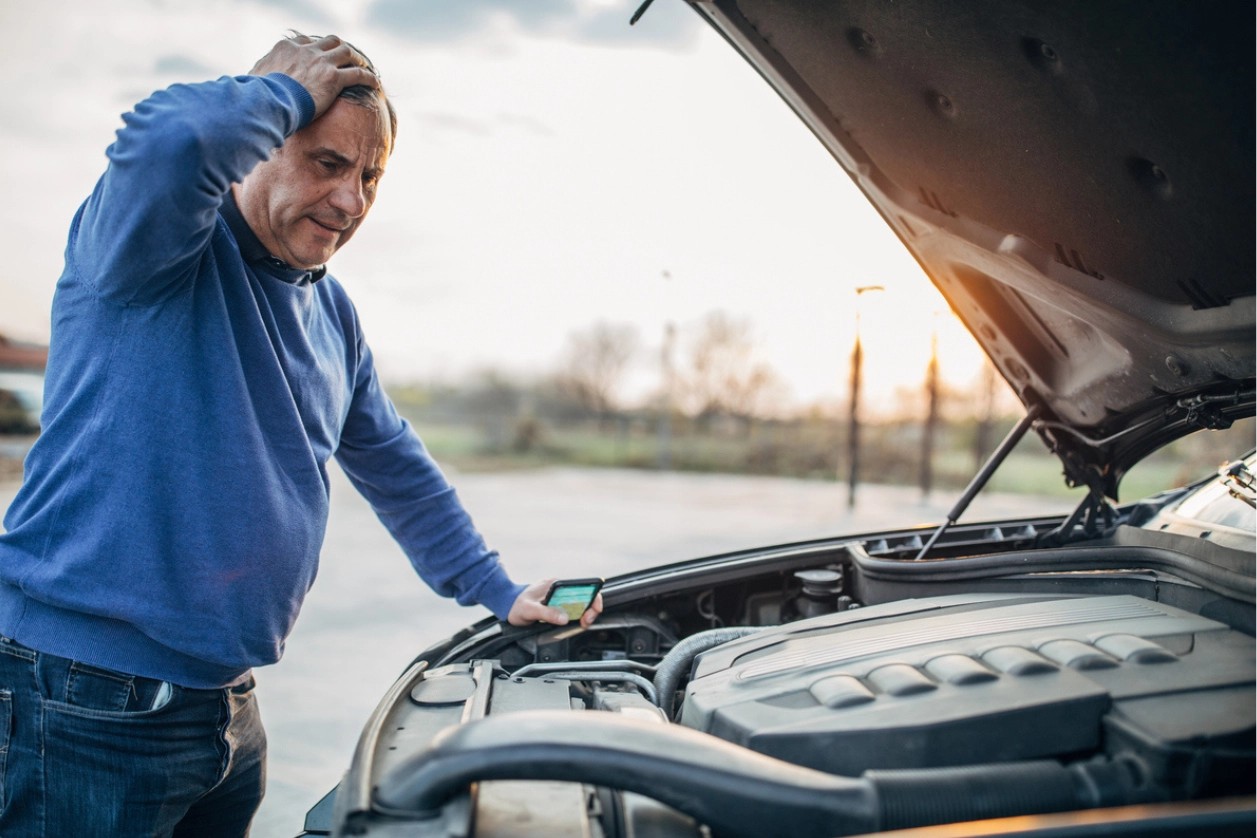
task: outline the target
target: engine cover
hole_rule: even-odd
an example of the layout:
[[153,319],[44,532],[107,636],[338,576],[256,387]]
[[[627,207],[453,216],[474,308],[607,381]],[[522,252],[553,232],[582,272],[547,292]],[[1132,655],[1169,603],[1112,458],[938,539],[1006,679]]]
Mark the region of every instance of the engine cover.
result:
[[[754,634],[706,652],[696,661],[682,710],[681,723],[772,756],[833,773],[855,776],[869,769],[925,768],[1135,750],[1164,774],[1184,774],[1183,760],[1228,763],[1238,759],[1241,777],[1252,777],[1254,722],[1254,639],[1204,617],[1133,596],[1056,597],[983,594],[901,601],[806,620]],[[1217,781],[1197,776],[1195,785]]]

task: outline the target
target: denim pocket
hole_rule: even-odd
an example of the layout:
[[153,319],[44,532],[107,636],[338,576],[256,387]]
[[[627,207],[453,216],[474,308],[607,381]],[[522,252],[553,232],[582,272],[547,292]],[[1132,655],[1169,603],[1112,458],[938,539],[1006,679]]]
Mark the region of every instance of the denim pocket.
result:
[[66,703],[82,709],[113,711],[121,711],[126,710],[133,692],[134,677],[90,666],[76,661],[70,664],[66,682],[64,699]]
[[131,675],[49,655],[40,655],[37,665],[47,710],[88,718],[104,719],[143,718],[157,713],[166,708],[170,697],[169,686],[158,680]]

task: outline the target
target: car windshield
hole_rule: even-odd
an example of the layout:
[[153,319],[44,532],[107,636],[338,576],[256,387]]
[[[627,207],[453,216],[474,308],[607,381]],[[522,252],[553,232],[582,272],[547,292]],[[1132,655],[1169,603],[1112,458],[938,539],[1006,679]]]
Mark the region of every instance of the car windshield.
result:
[[1223,466],[1216,477],[1198,488],[1177,504],[1176,513],[1204,524],[1213,524],[1231,528],[1252,534],[1257,532],[1257,511],[1254,507],[1255,499],[1252,468],[1254,463],[1254,456]]

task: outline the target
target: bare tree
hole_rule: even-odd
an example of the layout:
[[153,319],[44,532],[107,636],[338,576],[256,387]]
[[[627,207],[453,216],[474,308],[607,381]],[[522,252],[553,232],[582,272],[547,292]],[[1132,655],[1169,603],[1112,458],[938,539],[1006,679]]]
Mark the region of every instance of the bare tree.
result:
[[940,414],[940,379],[937,331],[932,335],[930,355],[927,367],[924,391],[926,402],[926,413],[923,427],[919,477],[919,484],[923,498],[928,498],[933,487],[934,477],[934,460],[935,444],[941,419]]
[[984,359],[977,388],[978,392],[975,401],[975,409],[976,423],[973,444],[973,452],[975,471],[981,467],[994,448],[994,428],[996,420],[998,375],[994,366],[989,359]]
[[716,311],[707,315],[690,352],[688,368],[683,374],[684,398],[692,413],[701,418],[710,418],[721,414],[747,419],[766,413],[783,394],[784,384],[776,373],[766,364],[755,359],[754,345],[748,322],[731,319],[725,312]]
[[559,388],[590,412],[605,422],[616,405],[616,396],[630,362],[638,350],[640,340],[636,327],[626,324],[614,324],[600,320],[587,330],[575,332],[569,335],[561,369],[557,377]]

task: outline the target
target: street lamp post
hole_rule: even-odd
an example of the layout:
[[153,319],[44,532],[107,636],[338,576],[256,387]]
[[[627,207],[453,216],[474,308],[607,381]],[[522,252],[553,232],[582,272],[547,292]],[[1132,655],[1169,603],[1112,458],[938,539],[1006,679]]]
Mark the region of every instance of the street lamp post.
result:
[[926,413],[922,436],[922,447],[920,463],[919,483],[923,500],[927,500],[932,490],[934,478],[933,464],[935,440],[940,420],[939,408],[940,396],[940,376],[938,350],[938,319],[941,312],[935,311],[930,346],[930,357],[927,365],[925,385],[926,405]]
[[[657,465],[658,470],[669,470],[672,465],[672,418],[675,383],[675,369],[673,357],[676,337],[676,325],[670,318],[665,324],[660,356],[662,381],[657,432],[658,436]],[[671,275],[667,269],[660,273],[665,283],[670,283]]]
[[856,502],[856,492],[859,479],[860,428],[859,411],[859,403],[862,381],[863,352],[861,338],[861,298],[866,292],[884,291],[884,285],[865,285],[856,288],[856,320],[855,337],[851,360],[848,447],[848,509],[854,509]]

